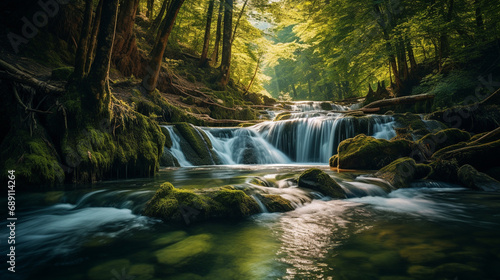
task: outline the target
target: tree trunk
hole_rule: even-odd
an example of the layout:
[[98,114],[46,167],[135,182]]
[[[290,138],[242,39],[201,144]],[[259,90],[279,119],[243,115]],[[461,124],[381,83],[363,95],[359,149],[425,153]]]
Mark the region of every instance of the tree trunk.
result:
[[139,0],[124,0],[120,6],[120,10],[118,16],[112,61],[118,70],[126,76],[129,76],[133,74],[137,76],[140,72],[141,67],[140,62],[140,56],[137,48],[135,35],[133,31],[137,8],[139,4]]
[[119,0],[107,0],[103,5],[97,44],[96,55],[94,62],[87,77],[87,82],[85,83],[89,88],[89,94],[86,99],[88,108],[94,117],[109,117],[109,107],[111,99],[109,87],[109,71],[113,46],[118,9]]
[[255,70],[252,78],[248,86],[245,91],[246,94],[250,89],[253,84],[254,81],[258,72],[259,66],[261,59],[261,57],[259,57],[258,61],[257,61]]
[[175,22],[176,17],[181,7],[185,0],[172,0],[163,23],[162,26],[162,30],[157,43],[152,50],[150,55],[151,57],[150,62],[146,69],[147,73],[143,80],[142,86],[148,91],[151,92],[156,88],[161,67],[163,56],[167,45],[168,39],[170,35]]
[[221,65],[220,69],[221,71],[221,84],[223,87],[227,86],[230,78],[230,71],[231,55],[232,43],[231,45],[232,37],[232,27],[233,5],[233,0],[225,0],[224,20],[223,41],[223,45]]
[[[448,36],[445,32],[441,34],[440,39],[440,67],[441,69],[443,59],[448,57],[449,56],[450,48],[448,37]],[[448,10],[444,16],[445,22],[451,22],[453,13],[454,0],[449,0],[448,3]]]
[[311,80],[309,77],[308,82],[308,99],[311,100],[312,100],[312,91]]
[[210,0],[207,13],[207,18],[205,32],[203,48],[199,66],[202,67],[206,67],[208,64],[208,58],[207,60],[210,39],[210,35],[212,19],[215,0]]
[[248,1],[249,0],[245,0],[244,5],[243,3],[242,9],[239,14],[237,21],[234,28],[233,34],[231,39],[231,43],[232,45],[236,37],[236,35],[239,25],[241,19],[243,14]]
[[418,68],[418,65],[416,61],[411,43],[411,41],[407,39],[406,38],[406,42],[408,57],[410,61],[410,72],[409,70],[410,79],[411,79],[415,78],[412,76],[416,75],[416,72]]
[[404,96],[402,97],[392,98],[375,101],[363,107],[362,109],[375,108],[385,107],[390,106],[405,104],[412,104],[416,102],[421,101],[432,99],[435,97],[434,95],[422,94],[418,95]]
[[216,37],[214,47],[214,51],[212,55],[212,59],[211,62],[213,67],[216,67],[219,60],[219,53],[220,43],[222,35],[222,21],[223,17],[224,5],[225,1],[224,0],[220,0],[219,7],[217,24]]
[[293,82],[291,85],[293,93],[293,97],[295,100],[299,97],[298,96],[295,85],[294,84]]
[[89,73],[94,58],[97,40],[97,37],[99,29],[101,16],[102,12],[102,8],[104,0],[100,0],[96,9],[92,26],[92,30],[90,39],[88,43],[88,51],[86,65],[85,69],[85,73]]
[[168,0],[164,0],[163,2],[159,13],[155,19],[149,30],[149,33],[152,34],[156,33],[157,29],[159,28],[163,18],[164,18],[166,12],[169,5],[170,5],[170,1]]
[[75,67],[73,76],[77,79],[80,79],[84,77],[85,73],[87,59],[88,49],[88,43],[90,35],[90,31],[92,19],[93,7],[93,0],[86,0],[82,28],[80,36],[77,50],[75,58]]
[[152,19],[153,17],[154,10],[153,12],[154,4],[154,0],[147,0],[147,12],[146,16],[150,19]]

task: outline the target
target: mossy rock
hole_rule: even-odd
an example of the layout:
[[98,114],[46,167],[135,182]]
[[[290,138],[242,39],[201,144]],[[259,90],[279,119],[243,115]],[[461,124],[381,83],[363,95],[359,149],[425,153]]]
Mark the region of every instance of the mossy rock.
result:
[[153,254],[157,257],[157,262],[164,265],[173,266],[181,266],[185,265],[203,255],[208,253],[212,246],[212,236],[208,234],[198,234],[200,235],[191,236],[187,238],[182,241],[176,243],[165,248],[157,251]]
[[498,126],[498,121],[500,118],[500,106],[496,104],[484,104],[480,105],[476,104],[471,104],[473,105],[459,106],[434,112],[425,116],[426,119],[433,120],[437,120],[449,126],[475,133],[480,133],[495,130]]
[[260,208],[255,200],[240,190],[224,187],[206,190],[198,190],[198,194],[192,190],[182,190],[174,188],[170,183],[164,183],[159,188],[151,200],[146,205],[144,212],[146,216],[161,218],[165,221],[182,222],[188,223],[207,220],[225,218],[243,218],[260,212]]
[[495,141],[486,143],[478,143],[474,142],[468,143],[461,143],[444,148],[436,152],[432,157],[434,159],[450,160],[455,159],[459,165],[469,164],[480,171],[487,170],[495,166],[498,166],[498,156],[500,153],[500,139]]
[[470,165],[463,165],[458,171],[458,178],[461,184],[468,188],[486,191],[500,191],[500,182],[494,179],[486,174],[479,172],[473,167]]
[[164,135],[166,139],[165,142],[165,148],[166,146],[169,150],[171,148],[173,144],[172,141],[171,136],[169,131],[166,127],[162,126],[161,125],[161,130]]
[[147,264],[136,264],[131,266],[128,275],[132,276],[134,280],[152,280],[154,277],[155,269],[153,265]]
[[397,159],[402,157],[409,156],[415,143],[407,140],[393,140],[389,141],[384,139],[379,139],[361,134],[353,138],[347,139],[341,142],[338,147],[338,160],[337,167],[345,169],[379,169]]
[[429,155],[432,155],[436,151],[448,146],[456,144],[462,142],[468,141],[471,137],[469,133],[455,128],[450,128],[434,133],[427,134],[416,142],[417,145],[421,145],[425,150],[429,151]]
[[205,132],[200,129],[195,127],[190,124],[186,123],[179,123],[175,125],[175,128],[181,138],[181,149],[185,154],[187,159],[195,165],[211,165],[220,164],[221,162],[212,148],[212,144]]
[[63,81],[67,81],[70,77],[74,71],[74,67],[60,67],[62,68],[57,68],[52,70],[51,74],[51,78],[52,80]]
[[298,180],[298,186],[302,188],[307,188],[321,193],[324,195],[329,196],[333,198],[345,198],[346,196],[345,192],[340,185],[327,174],[321,170],[314,168],[305,171],[301,174]]
[[259,196],[259,198],[263,204],[264,204],[268,211],[272,213],[277,212],[286,212],[294,210],[294,208],[291,203],[291,202],[278,195],[272,195],[266,194],[268,195],[263,195]]
[[397,252],[393,251],[385,251],[380,253],[374,254],[369,257],[369,261],[376,267],[381,270],[391,271],[393,269],[400,266],[402,260]]
[[333,155],[329,160],[329,166],[332,167],[338,167],[339,155],[337,154],[335,155]]
[[440,247],[427,244],[418,244],[420,245],[409,246],[404,248],[400,250],[399,254],[413,264],[418,264],[435,263],[440,261],[446,258],[446,254],[442,252]]
[[395,114],[393,115],[394,119],[398,124],[400,127],[404,127],[407,128],[414,134],[422,136],[427,134],[430,133],[430,132],[421,117],[418,115],[410,113],[407,113],[403,114]]
[[53,145],[50,141],[44,130],[39,126],[32,134],[22,129],[11,129],[4,141],[0,144],[2,161],[0,164],[0,169],[5,175],[10,170],[15,170],[16,182],[22,187],[26,187],[29,185],[38,185],[36,186],[45,185],[51,186],[63,183],[65,176],[62,166],[59,162],[57,153]]
[[426,178],[429,179],[440,181],[455,183],[459,182],[458,178],[458,174],[459,166],[455,159],[449,160],[445,160],[437,159],[429,164],[432,169],[431,173]]
[[332,109],[332,103],[328,102],[322,102],[320,105],[321,109],[327,111],[333,110]]
[[169,167],[180,167],[180,163],[178,161],[168,149],[164,149],[164,150],[159,162],[160,166]]
[[186,238],[188,234],[184,231],[173,231],[175,232],[170,232],[157,239],[152,242],[152,244],[156,246],[161,245],[167,245],[175,243],[180,241]]
[[124,270],[128,273],[130,266],[130,261],[126,259],[117,259],[119,260],[114,260],[103,263],[98,265],[94,267],[89,270],[87,275],[89,280],[108,280],[114,277],[113,271],[119,274]]
[[407,157],[405,158],[401,158],[394,161],[388,165],[379,170],[375,175],[377,177],[385,180],[390,183],[393,187],[398,188],[404,188],[409,187],[410,183],[414,180],[420,179],[425,177],[431,172],[432,168],[428,165],[420,164],[416,164],[415,160]]

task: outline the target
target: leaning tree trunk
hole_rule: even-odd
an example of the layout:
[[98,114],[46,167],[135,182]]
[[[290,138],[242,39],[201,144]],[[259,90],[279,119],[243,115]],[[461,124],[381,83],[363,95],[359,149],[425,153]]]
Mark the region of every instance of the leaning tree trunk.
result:
[[136,38],[133,29],[135,21],[136,13],[139,4],[139,0],[124,0],[120,6],[120,10],[118,15],[115,40],[112,58],[112,61],[118,70],[126,76],[134,75],[136,76],[140,75],[141,68],[140,57],[136,42]]
[[156,17],[154,21],[149,30],[150,35],[151,34],[155,34],[160,25],[165,14],[170,3],[170,1],[168,0],[164,0],[161,7],[159,14]]
[[158,41],[151,52],[151,57],[150,62],[146,69],[147,73],[143,80],[142,86],[149,92],[153,92],[156,87],[158,82],[159,73],[161,69],[161,64],[166,46],[173,27],[178,13],[181,7],[185,0],[172,0],[171,4],[164,21],[162,30]]
[[96,51],[96,56],[89,73],[85,84],[88,86],[88,92],[86,100],[87,106],[93,116],[98,118],[101,117],[109,117],[109,107],[111,99],[111,93],[109,87],[109,71],[113,46],[118,8],[118,4],[119,0],[105,0],[102,9],[102,16],[100,22],[100,26]]
[[85,7],[83,22],[81,33],[75,58],[75,67],[73,76],[77,79],[82,79],[85,74],[86,65],[88,52],[88,41],[89,41],[93,9],[93,0],[86,0]]
[[214,47],[214,51],[212,57],[212,66],[216,66],[218,62],[219,58],[219,51],[220,43],[222,35],[222,23],[224,7],[224,0],[220,0],[219,7],[217,25],[216,33],[216,37]]
[[146,16],[150,19],[154,18],[153,17],[153,14],[154,0],[147,0],[147,12]]
[[89,73],[94,58],[96,45],[97,41],[97,37],[100,25],[100,21],[102,12],[102,8],[104,0],[100,0],[96,9],[92,26],[92,29],[90,38],[88,42],[88,49],[87,58],[85,66],[85,73]]
[[221,72],[221,84],[224,88],[229,83],[230,75],[230,70],[232,42],[232,27],[233,5],[233,0],[225,0],[224,22],[223,41],[223,46],[221,66],[220,68]]
[[207,60],[210,39],[210,35],[212,19],[215,0],[210,0],[207,13],[207,18],[205,32],[203,48],[199,66],[202,67],[206,67],[208,64],[208,58]]

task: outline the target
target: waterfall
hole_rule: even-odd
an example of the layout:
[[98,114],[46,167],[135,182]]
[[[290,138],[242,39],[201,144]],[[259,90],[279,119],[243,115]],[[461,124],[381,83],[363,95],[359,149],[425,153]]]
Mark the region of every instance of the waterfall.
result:
[[[339,112],[347,110],[347,107],[327,102],[295,102],[290,105],[285,105],[286,109],[291,110],[289,119],[280,121],[268,121],[246,128],[211,128],[205,127],[199,128],[205,133],[212,145],[212,152],[217,155],[223,165],[248,164],[282,164],[305,163],[327,163],[330,157],[336,153],[339,142],[362,133],[371,136],[388,140],[396,136],[394,129],[395,123],[393,117],[376,115],[360,117],[347,116]],[[181,139],[172,126],[166,126],[171,135],[173,144],[169,151],[177,158],[181,166],[193,166],[192,162],[187,159],[181,148]]]

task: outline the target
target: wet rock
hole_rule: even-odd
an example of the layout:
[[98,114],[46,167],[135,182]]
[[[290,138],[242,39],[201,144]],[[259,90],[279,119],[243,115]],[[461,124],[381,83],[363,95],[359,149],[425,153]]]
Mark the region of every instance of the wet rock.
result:
[[355,137],[345,140],[340,143],[338,149],[338,156],[337,167],[344,169],[379,169],[397,159],[402,157],[409,156],[415,143],[407,140],[390,140],[378,139],[361,134]]
[[487,170],[498,165],[498,156],[500,153],[500,140],[496,140],[488,143],[475,142],[461,143],[446,147],[436,152],[432,157],[434,159],[442,159],[447,160],[456,159],[459,165],[469,164],[480,171]]
[[274,121],[280,121],[287,120],[291,118],[291,113],[289,112],[283,112],[281,113],[280,113],[275,117]]
[[261,201],[265,206],[269,212],[285,212],[294,210],[294,208],[291,203],[291,202],[278,195],[260,195],[259,198]]
[[375,175],[377,177],[385,180],[389,182],[393,187],[398,188],[404,188],[409,187],[409,184],[414,180],[420,179],[426,177],[430,173],[432,169],[430,166],[422,164],[416,164],[415,160],[408,158],[401,158],[393,162],[379,170]]
[[225,187],[217,188],[206,190],[197,190],[197,193],[191,190],[182,190],[174,188],[170,183],[163,183],[153,197],[145,206],[144,214],[148,216],[160,218],[165,221],[182,222],[188,223],[220,218],[240,218],[249,216],[260,212],[259,206],[255,200],[242,191]]
[[195,165],[207,165],[220,164],[221,162],[212,148],[212,144],[205,132],[198,128],[197,128],[190,124],[186,123],[179,123],[175,125],[175,129],[178,133],[181,139],[181,148],[184,153],[189,161]]
[[325,195],[329,196],[333,198],[345,198],[346,195],[342,187],[327,174],[321,170],[313,168],[305,171],[301,174],[298,180],[298,186],[302,188],[306,188],[317,191]]
[[208,234],[201,234],[199,235],[191,236],[179,242],[157,251],[154,254],[156,257],[158,263],[171,266],[181,266],[186,264],[200,256],[205,254],[209,252],[212,246],[211,239],[213,238]]
[[451,127],[453,127],[476,133],[481,133],[486,131],[490,131],[498,127],[498,121],[500,118],[500,109],[498,105],[485,105],[471,104],[473,105],[462,106],[458,106],[444,110],[434,112],[425,116],[426,119],[440,121]]
[[173,231],[175,232],[170,232],[157,239],[152,242],[153,245],[166,245],[178,242],[186,238],[187,237],[187,233],[184,231]]
[[423,150],[427,151],[427,156],[431,156],[435,152],[445,147],[456,144],[462,142],[468,141],[471,137],[469,133],[455,128],[451,128],[449,129],[442,130],[435,133],[431,133],[426,135],[417,141],[416,140],[416,144],[420,146]]
[[370,256],[369,259],[372,264],[379,269],[391,271],[394,267],[396,267],[400,266],[401,260],[401,259],[398,253],[394,251],[386,251],[381,253],[375,254]]
[[431,173],[426,178],[429,179],[454,183],[458,183],[458,173],[459,165],[455,159],[449,160],[443,160],[439,159],[434,161],[429,164],[432,169]]
[[113,272],[120,273],[124,270],[128,272],[130,265],[130,261],[126,259],[117,259],[119,260],[114,260],[103,263],[93,267],[88,272],[88,279],[93,280],[108,280],[114,277]]
[[468,188],[486,191],[500,191],[500,182],[496,180],[484,173],[478,172],[475,168],[470,165],[463,165],[458,171],[458,178],[461,184]]
[[167,167],[179,167],[180,165],[178,161],[169,150],[165,148],[161,157],[160,158],[160,166]]
[[153,265],[147,264],[135,264],[137,265],[132,265],[129,270],[128,275],[132,276],[134,280],[152,280],[154,277],[155,270]]
[[410,246],[404,248],[400,250],[399,254],[413,264],[422,264],[438,262],[446,257],[446,254],[442,253],[441,248],[440,247],[427,244],[422,244],[418,245]]

